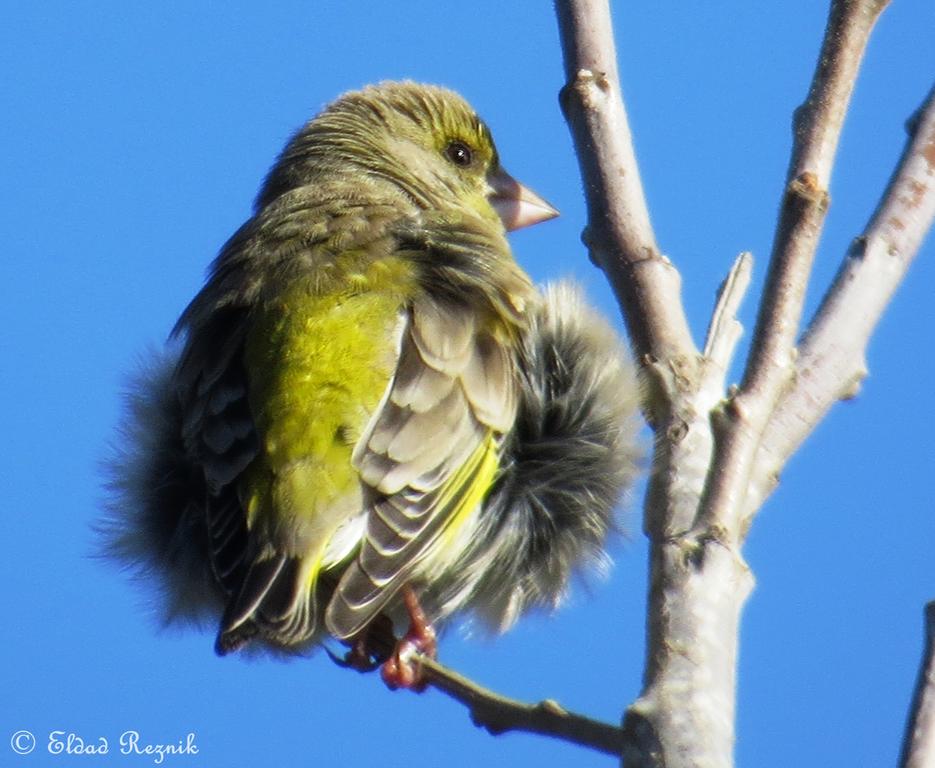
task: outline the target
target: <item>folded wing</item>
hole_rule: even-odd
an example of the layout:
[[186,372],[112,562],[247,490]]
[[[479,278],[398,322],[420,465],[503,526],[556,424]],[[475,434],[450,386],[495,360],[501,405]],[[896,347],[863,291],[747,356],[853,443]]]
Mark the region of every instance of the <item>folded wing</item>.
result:
[[366,534],[357,557],[344,573],[328,606],[326,621],[329,631],[338,638],[348,638],[360,632],[405,583],[443,567],[458,553],[457,534],[470,520],[493,481],[498,468],[502,435],[512,427],[516,412],[517,385],[511,347],[497,338],[497,328],[466,305],[422,299],[413,304],[402,338],[398,368],[381,405],[356,448],[353,459],[367,492],[368,514]]

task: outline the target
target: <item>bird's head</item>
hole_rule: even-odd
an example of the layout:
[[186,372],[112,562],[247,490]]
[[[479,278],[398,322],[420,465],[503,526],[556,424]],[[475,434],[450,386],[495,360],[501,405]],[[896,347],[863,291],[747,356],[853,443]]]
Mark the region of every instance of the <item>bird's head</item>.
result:
[[375,183],[391,185],[420,208],[466,207],[487,219],[499,219],[508,231],[552,218],[559,213],[543,199],[513,179],[502,167],[489,129],[463,98],[448,89],[409,82],[387,82],[343,95],[309,123],[290,142],[270,174],[257,202],[259,208],[289,189],[341,178],[366,178]]

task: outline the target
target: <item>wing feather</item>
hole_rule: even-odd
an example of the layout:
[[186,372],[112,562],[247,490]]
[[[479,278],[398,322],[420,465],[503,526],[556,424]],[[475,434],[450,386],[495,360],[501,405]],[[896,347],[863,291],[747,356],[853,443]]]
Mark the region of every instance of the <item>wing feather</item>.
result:
[[462,375],[463,390],[477,419],[497,432],[505,432],[511,427],[517,410],[516,391],[514,387],[509,386],[511,371],[513,365],[508,347],[498,343],[490,335],[483,335],[478,337],[471,357]]
[[421,299],[414,304],[402,336],[398,369],[381,405],[355,451],[355,463],[369,491],[366,533],[356,560],[346,569],[327,608],[326,622],[330,632],[341,639],[359,633],[413,575],[431,569],[435,559],[441,557],[446,532],[458,526],[476,509],[497,471],[502,434],[509,428],[516,414],[516,383],[509,348],[498,342],[491,329],[483,327],[473,309],[459,304]]
[[426,365],[417,348],[410,343],[403,351],[396,374],[394,385],[391,391],[391,401],[401,408],[407,408],[416,413],[424,412],[428,410],[451,391],[455,383],[454,378]]
[[475,338],[475,314],[465,307],[455,309],[451,304],[445,305],[429,301],[422,301],[413,312],[410,337],[418,351],[423,363],[433,369],[452,377],[460,374],[470,359]]

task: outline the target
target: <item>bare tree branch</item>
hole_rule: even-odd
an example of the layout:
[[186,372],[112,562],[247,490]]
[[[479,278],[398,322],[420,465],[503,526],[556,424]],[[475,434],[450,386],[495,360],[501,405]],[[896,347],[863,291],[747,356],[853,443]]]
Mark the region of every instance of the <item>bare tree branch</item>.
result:
[[756,461],[764,468],[750,489],[746,513],[751,514],[774,488],[779,470],[836,401],[854,395],[866,373],[865,350],[872,333],[935,220],[935,86],[908,126],[910,135],[903,154],[878,207],[860,237],[855,239],[802,341],[794,385],[785,393],[765,432]]
[[607,0],[560,0],[556,4],[567,81],[561,93],[561,105],[574,137],[588,208],[588,226],[583,237],[594,262],[603,269],[619,300],[638,359],[648,355],[657,361],[676,360],[696,354],[680,298],[680,275],[660,252],[650,223],[625,108],[620,92],[613,32]]
[[777,370],[789,376],[790,357],[798,330],[805,293],[829,201],[828,190],[839,138],[864,52],[873,26],[889,0],[836,0],[832,4],[824,40],[807,99],[797,110],[794,119],[794,144],[767,279],[742,388],[747,394],[765,388],[772,392],[785,382],[774,374]]
[[569,0],[556,3],[568,81],[563,91],[563,104],[574,138],[588,198],[588,240],[594,260],[603,267],[620,301],[639,359],[655,385],[645,409],[657,436],[654,469],[647,494],[644,526],[651,543],[647,657],[644,692],[626,713],[625,728],[630,739],[624,752],[628,765],[729,765],[732,759],[736,654],[740,610],[754,581],[738,552],[719,531],[692,531],[711,459],[713,438],[708,414],[724,397],[724,377],[740,330],[734,315],[749,278],[750,258],[742,255],[721,291],[709,333],[710,359],[702,357],[692,343],[680,299],[678,276],[671,264],[656,252],[647,217],[637,216],[637,226],[627,227],[627,212],[645,207],[619,89],[609,10],[606,0]]
[[795,141],[756,334],[741,388],[725,400],[724,376],[740,329],[735,317],[750,257],[740,258],[722,288],[702,357],[694,348],[684,319],[674,267],[655,250],[619,89],[609,10],[606,0],[558,0],[557,7],[567,80],[562,99],[585,181],[589,220],[586,238],[594,261],[605,270],[621,305],[640,360],[655,385],[645,409],[658,438],[643,523],[650,540],[650,582],[647,655],[644,690],[625,715],[627,766],[731,766],[733,750],[736,658],[740,613],[754,581],[738,549],[746,532],[747,488],[758,481],[757,450],[777,403],[795,376],[795,343],[807,284],[828,203],[827,189],[840,132],[868,37],[886,0],[834,0],[819,60],[806,103],[797,111]]
[[925,646],[901,752],[900,765],[904,768],[931,768],[935,763],[935,601],[927,603],[925,610]]
[[502,696],[464,677],[422,654],[414,654],[412,659],[418,663],[423,679],[434,687],[467,707],[475,724],[496,735],[510,731],[526,732],[553,737],[616,756],[622,754],[624,738],[622,729],[567,711],[553,700],[548,699],[535,704],[528,704]]
[[754,460],[760,440],[778,401],[795,374],[795,346],[806,288],[828,205],[828,187],[840,133],[870,32],[888,0],[834,0],[813,80],[805,103],[798,109],[794,120],[795,138],[777,230],[747,367],[739,391],[715,414],[716,450],[711,478],[707,486],[698,523],[703,529],[712,525],[742,537],[746,527],[741,525],[747,489],[753,479]]

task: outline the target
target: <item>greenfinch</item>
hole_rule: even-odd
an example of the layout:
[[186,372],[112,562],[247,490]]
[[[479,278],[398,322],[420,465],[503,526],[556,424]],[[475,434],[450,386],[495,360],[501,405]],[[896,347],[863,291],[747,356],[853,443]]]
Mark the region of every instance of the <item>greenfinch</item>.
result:
[[578,569],[602,565],[617,503],[637,470],[637,387],[633,368],[613,331],[569,283],[537,290],[512,256],[505,232],[554,217],[554,208],[504,172],[489,129],[461,97],[440,87],[392,81],[343,95],[294,134],[264,181],[251,218],[223,246],[201,290],[180,316],[166,352],[156,355],[131,392],[123,442],[112,468],[112,499],[105,530],[108,551],[163,588],[168,619],[209,615],[219,623],[215,649],[222,655],[249,645],[301,652],[329,636],[352,644],[377,626],[405,621],[404,595],[414,596],[431,622],[471,617],[500,632],[530,607],[556,607]]

